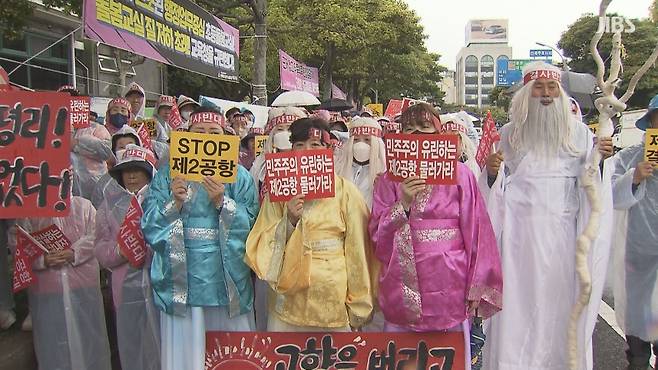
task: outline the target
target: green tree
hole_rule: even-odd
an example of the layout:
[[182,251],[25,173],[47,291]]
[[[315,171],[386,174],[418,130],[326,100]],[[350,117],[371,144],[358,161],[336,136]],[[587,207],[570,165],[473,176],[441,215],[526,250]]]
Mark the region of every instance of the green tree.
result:
[[497,107],[501,108],[505,111],[509,111],[509,106],[511,102],[511,96],[507,93],[508,87],[504,86],[495,86],[491,91],[489,95],[489,101],[491,105]]
[[[617,92],[624,93],[632,76],[642,65],[658,41],[658,29],[654,23],[648,19],[631,19],[635,27],[635,33],[622,33],[623,53],[623,71],[621,85]],[[571,58],[569,65],[573,71],[595,74],[597,69],[589,50],[589,44],[598,27],[598,18],[590,14],[583,16],[570,26],[567,31],[563,33],[558,45],[564,52],[565,57]],[[658,79],[658,69],[652,68],[639,83],[633,96],[628,102],[629,108],[644,108],[652,97],[657,93]],[[609,68],[609,59],[611,48],[611,34],[604,34],[599,46],[599,50],[602,57],[606,62],[606,67]]]

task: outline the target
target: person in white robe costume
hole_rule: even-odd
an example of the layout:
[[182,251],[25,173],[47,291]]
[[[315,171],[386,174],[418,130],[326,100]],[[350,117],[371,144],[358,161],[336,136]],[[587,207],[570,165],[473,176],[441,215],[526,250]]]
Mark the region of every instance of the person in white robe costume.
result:
[[[487,204],[501,252],[504,279],[503,310],[488,322],[486,343],[484,349],[484,370],[568,370],[569,351],[577,351],[579,359],[578,370],[592,370],[592,353],[591,340],[604,284],[610,247],[612,205],[609,173],[598,183],[600,198],[603,209],[598,237],[593,243],[587,260],[592,282],[590,301],[578,323],[578,349],[567,347],[568,330],[572,308],[579,294],[579,283],[575,268],[576,240],[586,225],[590,213],[586,195],[579,182],[594,150],[594,137],[585,125],[577,121],[571,112],[569,98],[560,84],[560,69],[543,62],[533,62],[523,70],[525,86],[514,96],[511,107],[512,122],[502,127],[499,151],[490,156],[480,178],[479,184]],[[600,150],[605,157],[612,153],[612,140],[600,137]]]

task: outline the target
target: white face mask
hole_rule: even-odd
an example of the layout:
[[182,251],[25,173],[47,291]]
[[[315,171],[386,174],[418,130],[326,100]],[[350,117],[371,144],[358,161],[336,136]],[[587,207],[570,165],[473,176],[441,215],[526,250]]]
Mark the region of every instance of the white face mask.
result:
[[185,121],[189,121],[191,114],[191,112],[189,111],[183,111],[182,113],[181,111],[181,116]]
[[291,132],[287,131],[281,131],[273,135],[272,142],[273,147],[280,150],[288,150],[292,149],[292,145],[290,141]]
[[361,163],[369,161],[370,155],[370,151],[371,149],[370,144],[363,142],[358,142],[353,144],[353,154],[354,158],[357,162],[361,162]]

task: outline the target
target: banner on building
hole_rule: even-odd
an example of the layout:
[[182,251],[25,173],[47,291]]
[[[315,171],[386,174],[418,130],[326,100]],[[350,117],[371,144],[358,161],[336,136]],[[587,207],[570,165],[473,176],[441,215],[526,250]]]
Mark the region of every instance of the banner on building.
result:
[[317,97],[320,97],[319,88],[319,72],[318,68],[306,66],[306,65],[297,61],[282,50],[279,50],[280,68],[280,72],[281,90],[293,90],[304,91],[312,94]]
[[204,177],[212,177],[223,183],[230,183],[235,182],[238,170],[240,137],[231,135],[205,134],[187,132],[171,132],[170,143],[170,162],[171,178],[181,176],[189,181],[202,181]]
[[83,19],[85,37],[163,63],[206,75],[231,81],[238,81],[239,71],[239,30],[212,15],[190,0],[84,0]]
[[391,369],[465,370],[465,340],[462,332],[400,333],[350,332],[344,333],[288,333],[266,332],[211,332],[206,332],[206,354],[205,369],[210,370],[231,370],[235,369],[276,370],[356,369],[354,370]]
[[658,129],[647,129],[645,136],[645,161],[650,162],[654,164],[654,166],[658,166]]
[[331,198],[335,195],[333,150],[329,149],[320,149],[318,150],[294,151],[278,153],[269,153],[265,155],[266,163],[266,172],[265,181],[271,202],[287,201],[298,195],[304,195],[306,199]]
[[389,134],[385,136],[387,165],[389,178],[395,181],[401,182],[412,175],[426,180],[427,184],[455,184],[457,180],[457,168],[459,139],[457,135],[445,135],[431,134],[425,135],[403,134]]
[[70,116],[71,96],[66,93],[11,91],[0,94],[0,219],[11,218],[44,217],[63,217],[69,215],[69,210],[72,179],[70,156],[71,127]]

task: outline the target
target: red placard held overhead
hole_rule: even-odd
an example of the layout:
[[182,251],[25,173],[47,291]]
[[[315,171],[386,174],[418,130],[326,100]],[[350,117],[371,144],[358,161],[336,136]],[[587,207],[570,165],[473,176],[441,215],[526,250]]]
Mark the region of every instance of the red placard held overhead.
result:
[[289,333],[267,332],[206,332],[206,353],[205,370],[233,370],[238,369],[251,370],[348,369],[362,370],[371,369],[418,369],[441,370],[465,370],[465,345],[464,334],[460,332],[396,333],[355,332],[351,333]]
[[401,182],[408,177],[413,175],[426,180],[428,184],[456,184],[457,176],[458,146],[459,146],[458,135],[447,135],[429,134],[425,135],[403,134],[390,134],[385,136],[388,175],[392,180]]
[[402,112],[402,108],[403,102],[402,100],[391,99],[388,104],[384,115],[392,119],[398,114]]
[[481,170],[484,166],[487,158],[493,151],[493,143],[500,141],[500,136],[496,128],[495,122],[492,117],[491,112],[488,112],[485,120],[482,127],[482,137],[479,143],[476,155],[476,160]]
[[69,214],[70,197],[72,176],[70,168],[70,148],[71,130],[70,113],[72,96],[65,93],[10,91],[0,94],[0,218],[53,217],[63,217]]
[[295,151],[280,153],[272,153],[266,154],[266,176],[265,181],[271,202],[287,201],[298,195],[303,194],[306,199],[332,198],[335,194],[333,153],[331,149],[321,149],[319,150]]

